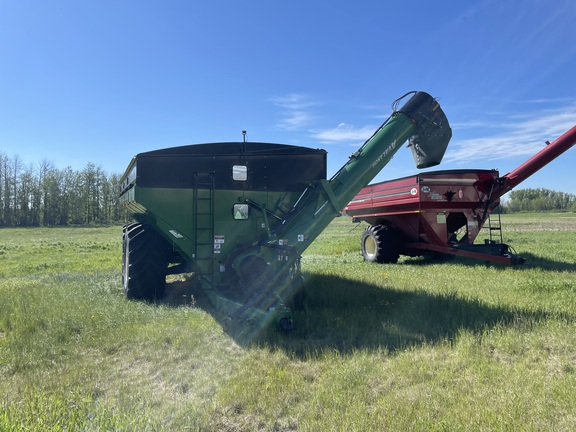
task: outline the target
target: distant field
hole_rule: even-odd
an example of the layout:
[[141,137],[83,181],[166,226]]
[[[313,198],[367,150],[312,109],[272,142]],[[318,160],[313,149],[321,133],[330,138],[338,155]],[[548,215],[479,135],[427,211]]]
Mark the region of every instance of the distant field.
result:
[[503,214],[504,240],[528,261],[514,268],[463,259],[442,262],[403,257],[394,266],[363,263],[358,245],[363,226],[356,226],[347,218],[337,218],[303,256],[302,265],[306,278],[306,295],[303,310],[294,312],[296,330],[287,335],[271,330],[242,343],[223,333],[219,324],[192,294],[191,282],[179,276],[169,279],[167,300],[158,305],[124,300],[120,285],[121,228],[0,229],[0,431],[44,430],[201,431],[288,431],[475,430],[576,431],[576,214]]

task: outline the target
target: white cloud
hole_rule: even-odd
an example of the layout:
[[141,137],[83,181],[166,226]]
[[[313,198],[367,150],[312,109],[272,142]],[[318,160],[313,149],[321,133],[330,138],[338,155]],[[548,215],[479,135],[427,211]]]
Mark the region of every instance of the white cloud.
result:
[[336,128],[314,131],[312,135],[313,137],[323,143],[345,142],[349,142],[353,141],[357,143],[359,141],[363,142],[371,136],[376,129],[376,126],[367,126],[360,128],[355,128],[354,126],[344,123],[340,123]]
[[277,125],[282,129],[287,130],[295,130],[303,128],[311,122],[311,116],[307,112],[303,111],[293,111],[285,113],[284,118],[279,121]]
[[312,101],[305,95],[297,93],[293,93],[285,96],[274,97],[269,100],[274,104],[279,107],[292,110],[301,110],[315,105],[316,104]]
[[[314,113],[314,108],[318,107],[321,103],[302,93],[291,93],[284,96],[279,96],[268,99],[273,105],[280,109],[280,119],[277,121],[276,126],[286,131],[304,131],[310,134],[310,137],[323,144],[346,143],[356,146],[371,137],[378,126],[377,124],[358,128],[352,125],[343,122],[332,128],[322,129],[314,129],[312,125],[318,121],[318,116]],[[381,121],[381,116],[376,117]]]
[[281,113],[282,117],[277,123],[278,127],[285,130],[296,130],[305,127],[311,123],[314,118],[309,109],[317,104],[305,95],[297,93],[293,93],[285,96],[271,98],[270,101],[276,106],[282,109]]
[[[512,158],[519,156],[532,156],[544,147],[547,140],[553,141],[576,124],[576,106],[569,106],[565,108],[512,116],[499,122],[497,126],[500,131],[499,133],[457,141],[453,139],[448,148],[444,161],[462,164],[480,160],[496,160]],[[457,128],[464,129],[466,125],[458,123]],[[478,127],[480,123],[473,123],[474,128]],[[485,122],[485,126],[489,126],[489,122]]]

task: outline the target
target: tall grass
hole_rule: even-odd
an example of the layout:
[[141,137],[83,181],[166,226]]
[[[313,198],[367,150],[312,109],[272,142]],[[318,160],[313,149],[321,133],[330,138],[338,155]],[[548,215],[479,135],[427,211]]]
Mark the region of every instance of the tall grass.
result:
[[0,431],[39,430],[222,430],[226,431],[415,430],[573,430],[576,426],[576,341],[574,305],[576,298],[576,215],[504,215],[505,241],[528,261],[520,267],[509,267],[462,259],[441,263],[418,258],[402,258],[396,266],[363,263],[359,251],[360,228],[346,218],[336,219],[303,256],[302,265],[307,280],[304,308],[294,312],[296,330],[286,335],[271,328],[249,343],[227,336],[202,303],[201,294],[185,279],[173,278],[168,285],[168,300],[156,305],[125,300],[120,289],[121,228],[63,229],[6,229],[0,231]]

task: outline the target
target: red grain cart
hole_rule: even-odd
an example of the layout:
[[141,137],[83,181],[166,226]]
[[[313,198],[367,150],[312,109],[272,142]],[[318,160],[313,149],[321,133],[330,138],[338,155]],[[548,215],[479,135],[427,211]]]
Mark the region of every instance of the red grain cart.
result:
[[[495,222],[490,217],[492,212],[499,204],[502,196],[531,175],[576,144],[576,125],[552,143],[547,142],[545,147],[516,169],[501,177],[497,170],[451,170],[428,172],[375,184],[363,188],[344,210],[345,214],[352,216],[354,222],[364,221],[371,225],[362,233],[361,244],[362,255],[366,261],[384,263],[396,263],[400,255],[417,256],[432,254],[461,256],[507,264],[520,264],[525,260],[514,253],[510,247],[503,243],[499,217]],[[479,244],[473,244],[483,227],[489,228],[490,238]]]

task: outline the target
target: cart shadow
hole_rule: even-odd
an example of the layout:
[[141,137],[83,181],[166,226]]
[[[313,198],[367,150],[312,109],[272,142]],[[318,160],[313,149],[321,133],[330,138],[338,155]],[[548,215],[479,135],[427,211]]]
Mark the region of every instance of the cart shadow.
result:
[[[332,351],[345,355],[360,350],[385,350],[392,353],[418,346],[442,343],[450,343],[466,332],[479,335],[488,329],[497,327],[527,329],[545,319],[560,318],[576,323],[576,316],[562,316],[545,311],[526,310],[488,305],[475,298],[464,298],[455,293],[433,294],[423,291],[400,291],[336,276],[307,274],[303,308],[293,311],[294,329],[288,333],[282,332],[273,325],[260,327],[239,336],[229,334],[242,347],[265,347],[282,350],[291,356],[304,359]],[[193,298],[195,304],[219,320],[217,313],[198,288],[193,287],[190,281],[168,283],[166,305],[179,306]]]
[[[488,305],[475,298],[464,298],[453,292],[440,295],[419,291],[400,291],[333,276],[311,275],[307,283],[305,302],[303,310],[294,312],[295,328],[289,335],[269,334],[257,343],[281,349],[293,355],[305,358],[328,349],[344,354],[367,349],[371,350],[384,349],[390,352],[409,349],[410,347],[441,343],[449,343],[465,332],[481,335],[487,328],[503,327],[508,328],[529,328],[541,320],[560,316],[546,311],[531,311]],[[576,316],[562,316],[563,319],[575,322]]]
[[443,263],[456,263],[462,265],[471,267],[486,266],[503,269],[510,268],[517,270],[523,270],[536,268],[541,270],[560,271],[576,272],[576,264],[571,262],[554,260],[529,253],[524,253],[520,255],[526,260],[523,264],[513,265],[509,265],[462,257],[431,258],[429,257],[407,258],[400,261],[400,265],[405,264],[419,266],[431,265]]

